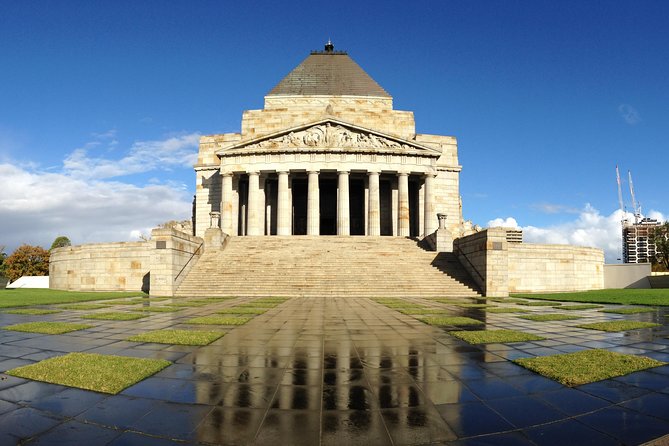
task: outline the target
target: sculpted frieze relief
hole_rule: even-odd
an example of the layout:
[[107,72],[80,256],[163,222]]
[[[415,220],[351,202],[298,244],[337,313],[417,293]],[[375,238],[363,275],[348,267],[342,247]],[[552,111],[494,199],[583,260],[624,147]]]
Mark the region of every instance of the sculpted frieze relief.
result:
[[337,124],[326,123],[295,132],[291,132],[282,136],[261,141],[245,146],[243,150],[254,149],[280,149],[323,148],[358,149],[376,149],[397,150],[416,151],[416,147],[370,133],[355,131]]

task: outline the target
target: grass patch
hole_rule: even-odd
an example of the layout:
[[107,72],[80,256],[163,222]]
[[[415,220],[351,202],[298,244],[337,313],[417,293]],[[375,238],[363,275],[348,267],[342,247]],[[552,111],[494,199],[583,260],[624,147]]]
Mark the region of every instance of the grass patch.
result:
[[601,305],[589,304],[583,304],[581,305],[574,305],[562,306],[561,305],[560,310],[584,310],[602,308],[602,306]]
[[423,305],[403,302],[398,302],[400,303],[395,303],[381,304],[388,308],[397,310],[404,309],[422,309],[427,308]]
[[541,375],[557,381],[567,386],[576,386],[624,375],[634,372],[667,364],[642,356],[627,355],[600,349],[594,350],[586,350],[572,353],[530,358],[523,358],[512,361]]
[[580,319],[580,317],[578,316],[550,313],[552,314],[523,315],[517,317],[524,319],[534,321],[544,322],[551,321],[558,321]]
[[630,308],[608,309],[602,310],[600,311],[606,313],[625,314],[635,314],[653,312],[657,310],[654,308],[634,307]]
[[210,316],[206,316],[193,318],[186,321],[185,323],[190,324],[217,325],[242,325],[248,322],[253,318],[249,317],[245,317],[223,316],[212,315]]
[[146,306],[148,307],[135,308],[131,309],[131,311],[140,312],[146,312],[165,313],[181,311],[183,309],[181,308],[175,308],[167,306]]
[[126,340],[136,342],[146,342],[166,344],[189,345],[195,345],[200,346],[207,345],[224,336],[225,332],[211,331],[181,330],[159,330],[132,336]]
[[485,312],[490,313],[526,313],[530,311],[526,309],[514,308],[489,308],[484,310]]
[[0,290],[0,308],[29,306],[40,305],[91,301],[103,299],[115,299],[141,295],[141,292],[80,292],[66,291],[47,289],[20,289],[8,289]]
[[531,299],[545,299],[574,302],[595,303],[623,304],[628,305],[669,305],[669,289],[606,289],[604,290],[598,290],[579,292],[562,293],[540,294],[519,294],[513,296]]
[[518,331],[512,330],[476,330],[474,331],[452,331],[448,333],[453,336],[463,340],[471,344],[507,343],[545,340],[546,338],[539,336]]
[[57,310],[35,309],[15,309],[13,310],[7,310],[2,313],[12,314],[29,315],[42,315],[60,313],[62,310]]
[[42,321],[40,322],[32,322],[12,325],[1,327],[5,330],[34,333],[47,334],[62,334],[94,327],[91,325],[60,322],[46,322]]
[[134,320],[146,317],[146,315],[134,313],[112,312],[105,312],[103,313],[91,314],[79,316],[85,319],[108,320],[125,321]]
[[526,301],[522,302],[517,302],[518,305],[529,306],[547,306],[556,307],[562,305],[558,302],[542,301],[529,302]]
[[5,373],[13,376],[111,394],[116,394],[128,387],[156,373],[171,364],[169,361],[108,355],[81,353],[71,353],[66,355],[52,358],[34,364],[13,369]]
[[199,307],[207,305],[206,303],[202,302],[187,301],[185,302],[178,302],[170,304],[170,306],[175,307]]
[[397,310],[401,313],[409,315],[447,315],[451,313],[445,311],[441,309],[419,308],[421,309],[403,309]]
[[189,302],[191,302],[208,304],[212,303],[215,303],[227,301],[235,299],[236,298],[228,297],[211,297],[207,298],[201,299],[196,299]]
[[98,309],[107,308],[109,307],[107,305],[95,304],[72,304],[68,305],[60,305],[58,308],[69,310],[94,310]]
[[417,318],[421,321],[429,325],[444,326],[449,326],[476,325],[483,324],[483,322],[472,318],[459,316],[437,316],[431,317],[426,317]]
[[254,302],[242,303],[235,306],[238,308],[262,308],[269,309],[274,308],[280,305],[281,305],[281,303],[273,302],[264,302],[266,303],[253,301]]
[[276,297],[269,297],[267,298],[263,298],[256,300],[252,301],[254,302],[273,303],[283,303],[289,300],[290,300],[290,298]]
[[269,310],[265,308],[243,308],[233,307],[231,308],[227,308],[220,310],[215,311],[215,313],[220,314],[238,314],[259,315],[264,313]]
[[660,326],[660,324],[647,322],[631,321],[623,321],[612,321],[593,323],[579,325],[576,327],[580,328],[611,332],[616,332],[655,327]]
[[452,305],[463,308],[477,308],[477,309],[493,307],[494,305],[487,304],[467,303],[457,303]]

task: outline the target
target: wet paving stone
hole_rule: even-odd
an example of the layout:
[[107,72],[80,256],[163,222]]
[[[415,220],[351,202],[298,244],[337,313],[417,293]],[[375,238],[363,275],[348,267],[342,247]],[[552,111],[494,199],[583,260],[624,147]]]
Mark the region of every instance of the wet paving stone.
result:
[[[454,310],[486,322],[486,328],[520,330],[543,336],[546,341],[505,344],[469,345],[449,335],[447,328],[433,327],[365,298],[294,298],[238,327],[230,327],[224,337],[204,347],[131,343],[124,339],[147,330],[188,328],[185,321],[232,305],[228,301],[188,308],[176,313],[152,313],[138,322],[100,321],[98,326],[80,333],[54,336],[8,333],[0,339],[0,367],[12,368],[73,351],[168,359],[174,364],[114,396],[0,375],[0,445],[31,439],[27,444],[190,445],[425,445],[429,444],[468,445],[638,444],[669,433],[669,365],[573,388],[569,388],[514,364],[509,359],[583,350],[597,346],[652,356],[669,356],[667,329],[637,333],[595,333],[574,327],[573,321],[539,323],[521,320],[511,314],[490,314],[472,309]],[[640,317],[590,312],[588,318],[605,321]],[[77,322],[77,311],[64,311],[48,320]],[[556,310],[537,307],[531,314],[542,314]],[[236,304],[254,300],[240,297]]]

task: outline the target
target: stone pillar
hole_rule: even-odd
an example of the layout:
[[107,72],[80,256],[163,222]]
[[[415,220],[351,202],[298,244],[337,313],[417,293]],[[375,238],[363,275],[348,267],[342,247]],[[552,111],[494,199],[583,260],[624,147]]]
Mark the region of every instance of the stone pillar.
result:
[[337,235],[350,235],[350,219],[349,196],[349,171],[338,171],[338,201],[337,224]]
[[224,173],[222,176],[222,197],[220,209],[221,209],[221,230],[226,234],[231,235],[233,230],[233,178],[232,173]]
[[320,235],[320,221],[319,178],[319,171],[308,171],[308,186],[307,209],[307,235]]
[[247,235],[252,236],[261,235],[260,229],[259,202],[259,172],[248,172],[249,183],[247,205]]
[[424,215],[423,219],[424,227],[424,236],[427,236],[435,232],[436,228],[436,216],[434,206],[434,199],[433,188],[434,174],[429,173],[425,176],[424,183]]
[[288,177],[289,173],[286,171],[280,171],[278,174],[278,192],[277,215],[277,235],[291,235],[291,206],[288,187]]
[[398,175],[399,205],[398,218],[398,236],[407,237],[410,235],[409,205],[408,182],[408,173],[400,172]]
[[368,203],[368,229],[367,234],[370,236],[380,236],[380,196],[379,173],[370,171],[368,174],[369,194]]

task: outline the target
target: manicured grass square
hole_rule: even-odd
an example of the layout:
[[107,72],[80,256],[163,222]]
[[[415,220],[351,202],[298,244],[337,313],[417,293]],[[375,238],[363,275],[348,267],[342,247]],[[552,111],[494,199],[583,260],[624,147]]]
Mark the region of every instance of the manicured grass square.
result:
[[143,307],[135,308],[131,309],[131,311],[142,312],[149,312],[164,313],[181,311],[184,308],[175,308],[167,306],[146,306],[148,307]]
[[409,315],[432,315],[447,314],[451,314],[441,309],[418,308],[414,309],[403,309],[397,310],[401,313]]
[[576,386],[624,375],[634,372],[667,364],[647,357],[622,354],[599,349],[556,355],[519,359],[512,361],[539,374],[557,381],[567,386]]
[[14,310],[7,310],[2,313],[14,314],[25,315],[42,315],[60,313],[62,310],[57,310],[35,309],[16,309]]
[[654,312],[657,310],[654,308],[632,307],[628,308],[623,308],[605,309],[600,311],[606,313],[623,314],[634,314]]
[[211,331],[183,330],[175,330],[160,330],[144,333],[130,337],[126,340],[134,342],[146,342],[166,344],[189,345],[199,345],[197,346],[207,345],[223,336],[225,332]]
[[215,325],[242,325],[246,323],[252,319],[251,317],[239,317],[218,315],[212,315],[210,316],[206,316],[193,318],[186,321],[184,323],[192,324]]
[[486,308],[491,307],[494,305],[487,304],[467,303],[457,303],[453,305],[464,308]]
[[107,320],[125,321],[134,320],[146,317],[146,315],[135,313],[111,312],[106,312],[102,313],[83,315],[79,317],[86,319]]
[[61,305],[57,307],[59,308],[69,310],[95,310],[104,308],[108,308],[108,306],[106,305],[94,304],[70,304],[68,305]]
[[604,331],[609,332],[616,332],[655,327],[660,326],[660,324],[647,322],[631,321],[619,320],[621,321],[611,321],[594,323],[579,325],[576,327],[580,328]]
[[81,353],[71,353],[66,355],[52,358],[34,364],[13,369],[5,373],[13,376],[111,394],[116,394],[128,387],[156,373],[171,364],[169,361],[108,355]]
[[207,298],[191,300],[190,302],[199,303],[209,304],[226,301],[234,299],[235,298],[227,297],[211,297]]
[[30,323],[25,323],[6,326],[1,328],[7,330],[25,332],[47,334],[62,334],[84,329],[91,328],[92,325],[81,324],[60,322],[28,322]]
[[602,306],[600,305],[588,304],[583,304],[581,305],[574,305],[560,306],[559,310],[584,310],[602,308]]
[[533,301],[531,302],[517,302],[518,305],[531,306],[551,306],[553,307],[562,305],[558,302],[544,301]]
[[171,304],[170,305],[170,306],[175,307],[199,307],[207,305],[207,303],[202,302],[188,301],[184,301],[182,302],[175,302]]
[[265,308],[250,308],[230,307],[232,308],[227,308],[220,310],[216,310],[215,313],[220,314],[238,314],[259,315],[264,313],[269,310]]
[[526,313],[530,311],[526,309],[514,308],[488,308],[484,310],[484,311],[488,313]]
[[558,321],[579,319],[579,316],[568,315],[562,314],[551,313],[549,314],[523,315],[517,317],[524,319],[534,321],[544,322],[551,321]]
[[476,325],[483,324],[483,322],[472,318],[459,316],[434,316],[432,317],[429,316],[425,317],[417,318],[421,321],[429,325],[446,326]]
[[513,330],[477,330],[473,331],[451,331],[450,334],[471,344],[505,343],[533,341],[545,340],[547,338],[531,334]]

